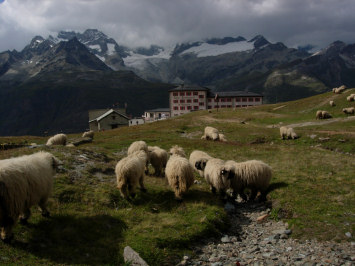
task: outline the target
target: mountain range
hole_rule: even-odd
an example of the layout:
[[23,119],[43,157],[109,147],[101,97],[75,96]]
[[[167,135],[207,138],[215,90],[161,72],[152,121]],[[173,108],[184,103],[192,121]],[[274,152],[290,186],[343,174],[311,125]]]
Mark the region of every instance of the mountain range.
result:
[[168,107],[168,90],[176,84],[184,83],[210,87],[214,91],[246,90],[264,94],[264,101],[270,103],[296,99],[324,92],[333,87],[342,85],[355,86],[355,45],[337,41],[313,54],[308,51],[314,47],[310,45],[298,49],[286,47],[282,42],[271,43],[265,37],[258,35],[249,40],[241,36],[234,37],[214,38],[194,42],[180,43],[170,47],[152,45],[148,48],[142,47],[131,48],[118,44],[114,39],[95,29],[89,29],[82,33],[70,31],[60,31],[56,37],[50,36],[46,39],[36,35],[22,51],[7,51],[0,53],[0,135],[16,135],[31,134],[42,135],[45,130],[50,134],[61,131],[69,133],[83,131],[88,127],[87,110],[92,109],[109,107],[113,104],[128,105],[127,113],[138,117],[144,110],[161,107]]

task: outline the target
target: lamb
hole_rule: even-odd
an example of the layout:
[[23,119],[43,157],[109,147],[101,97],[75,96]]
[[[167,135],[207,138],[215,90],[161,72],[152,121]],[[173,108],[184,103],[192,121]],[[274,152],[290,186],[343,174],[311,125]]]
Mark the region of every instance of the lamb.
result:
[[206,166],[204,170],[204,177],[206,181],[210,186],[211,191],[215,194],[217,192],[219,192],[222,199],[224,198],[226,190],[230,188],[230,181],[233,177],[233,170],[231,165],[226,165],[224,161],[220,159],[214,158],[211,159],[206,162]]
[[91,131],[87,131],[82,134],[82,137],[85,138],[89,138],[93,139],[94,137],[94,131],[90,130]]
[[322,111],[322,118],[325,119],[332,118],[331,114],[330,113],[326,111]]
[[39,205],[43,217],[49,217],[50,214],[46,207],[48,198],[51,194],[53,185],[53,178],[57,169],[61,162],[50,153],[41,151],[33,154],[2,160],[0,162],[0,216],[1,238],[4,242],[10,242],[13,236],[12,229],[19,217],[21,223],[26,224],[31,214],[30,208],[34,205]]
[[178,146],[179,145],[175,145],[170,149],[169,154],[172,155],[178,155],[182,157],[186,158],[186,154],[182,147]]
[[201,177],[204,177],[204,171],[206,164],[208,160],[212,159],[212,157],[203,151],[195,150],[190,154],[189,161],[190,163],[193,168],[198,172]]
[[176,200],[182,201],[182,195],[187,192],[189,188],[194,182],[194,175],[192,167],[187,159],[177,154],[173,154],[169,159],[167,163],[165,171],[165,175],[171,188],[174,190]]
[[61,133],[62,134],[57,134],[48,139],[48,140],[46,144],[47,146],[56,145],[63,145],[65,146],[67,141],[67,137],[66,135]]
[[162,169],[166,167],[167,162],[168,158],[168,153],[163,149],[157,146],[148,146],[149,156],[149,160],[155,171],[154,174],[157,176],[161,176],[162,172]]
[[355,108],[354,107],[350,107],[348,108],[343,108],[342,111],[346,114],[354,114],[355,111],[354,110]]
[[334,101],[331,101],[329,102],[330,106],[334,107],[335,105]]
[[122,197],[129,200],[129,196],[134,199],[135,194],[135,190],[139,182],[140,186],[140,190],[146,193],[146,189],[144,186],[144,177],[145,169],[147,158],[147,154],[142,150],[137,151],[130,155],[121,159],[117,164],[115,168],[115,172],[117,181],[117,187],[119,190]]
[[232,167],[233,171],[233,177],[231,180],[231,187],[233,190],[233,196],[236,197],[238,193],[244,201],[247,201],[248,199],[244,192],[244,189],[247,188],[251,189],[251,193],[249,199],[250,201],[254,200],[258,192],[260,192],[260,200],[265,202],[266,198],[267,188],[268,188],[272,175],[272,168],[264,162],[257,160],[251,160],[239,163],[231,160],[226,162],[226,165]]
[[209,126],[207,126],[206,128],[205,126],[204,135],[200,138],[203,139],[210,140],[210,139],[215,141],[219,139],[219,133],[217,129]]

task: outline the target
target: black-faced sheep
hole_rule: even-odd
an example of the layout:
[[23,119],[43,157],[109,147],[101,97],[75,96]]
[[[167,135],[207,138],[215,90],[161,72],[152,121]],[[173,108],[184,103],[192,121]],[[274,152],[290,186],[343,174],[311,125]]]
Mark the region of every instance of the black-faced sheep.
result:
[[322,111],[320,110],[319,109],[316,113],[316,119],[322,119],[323,118],[322,115]]
[[256,160],[252,160],[238,163],[234,161],[227,161],[226,164],[231,167],[234,174],[231,180],[231,187],[233,190],[233,195],[236,197],[238,193],[246,202],[248,199],[244,192],[245,188],[249,188],[251,190],[251,194],[248,200],[254,200],[258,192],[260,192],[260,197],[259,199],[263,201],[266,200],[266,194],[272,175],[272,170],[270,166],[265,163],[261,161]]
[[169,154],[172,155],[178,155],[182,157],[185,157],[186,159],[186,154],[182,147],[178,146],[179,145],[175,145],[170,149]]
[[204,170],[208,160],[213,158],[210,156],[205,152],[197,150],[195,150],[190,154],[189,161],[190,163],[193,168],[198,172],[201,177],[204,177]]
[[287,127],[283,126],[281,127],[280,128],[280,133],[281,139],[287,139]]
[[297,139],[298,137],[298,136],[295,132],[293,128],[291,128],[283,126],[284,127],[280,127],[280,131],[281,139]]
[[332,118],[331,114],[330,113],[326,111],[322,111],[322,119],[327,119]]
[[351,102],[355,100],[355,97],[352,93],[351,95],[347,97],[347,101]]
[[63,145],[65,146],[67,141],[67,137],[66,135],[61,133],[62,134],[57,134],[48,139],[46,144],[47,146],[56,145]]
[[7,242],[11,240],[12,236],[12,229],[18,218],[25,224],[30,216],[31,212],[30,207],[38,204],[42,212],[42,216],[49,217],[49,212],[46,207],[48,198],[52,192],[53,182],[53,177],[59,164],[62,164],[58,159],[48,152],[39,152],[31,155],[26,155],[19,157],[2,160],[0,162],[0,217],[1,239]]
[[334,101],[330,101],[329,104],[330,106],[334,107],[335,105]]
[[209,160],[208,160],[206,164],[206,166],[204,170],[204,176],[206,181],[210,186],[211,191],[215,194],[217,192],[221,193],[220,194],[221,198],[224,198],[226,190],[230,188],[230,181],[233,177],[232,167],[230,165],[226,165],[224,161],[220,159],[213,158]]
[[94,137],[94,131],[90,130],[91,131],[84,132],[82,135],[83,138],[89,138],[93,139]]
[[173,154],[169,159],[167,163],[165,171],[165,175],[171,188],[172,188],[175,194],[175,198],[179,201],[183,200],[182,199],[182,195],[187,192],[189,188],[194,182],[194,175],[192,167],[187,159],[177,154]]
[[343,108],[342,111],[346,114],[354,114],[355,110],[355,108],[354,107],[351,107],[347,108]]
[[148,174],[148,170],[149,156],[148,146],[145,141],[136,141],[132,143],[131,144],[129,147],[127,152],[128,156],[133,154],[138,151],[143,150],[146,154],[147,155],[145,165],[145,173]]
[[164,150],[157,146],[148,146],[149,156],[149,160],[155,171],[154,174],[157,176],[161,176],[163,168],[165,168],[167,163],[168,158],[168,154],[167,151]]
[[142,150],[141,150],[121,159],[117,164],[115,168],[115,172],[117,181],[117,187],[120,191],[122,197],[129,200],[129,196],[133,198],[135,195],[135,191],[139,182],[141,191],[145,192],[146,190],[144,186],[144,177],[145,167],[147,159],[147,154]]
[[215,128],[208,126],[204,128],[204,134],[201,138],[201,139],[212,140],[216,141],[219,140],[219,131]]

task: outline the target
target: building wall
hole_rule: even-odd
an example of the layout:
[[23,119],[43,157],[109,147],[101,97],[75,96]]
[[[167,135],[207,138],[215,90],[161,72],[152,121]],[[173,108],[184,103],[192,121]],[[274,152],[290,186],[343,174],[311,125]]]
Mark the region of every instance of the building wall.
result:
[[149,122],[150,121],[154,121],[165,118],[169,118],[170,116],[170,112],[168,111],[148,111],[144,113],[145,121]]
[[142,118],[138,118],[140,119],[133,119],[129,120],[129,124],[127,125],[132,126],[143,124],[144,124],[144,119]]
[[98,130],[98,125],[97,121],[93,121],[89,123],[89,126],[90,130],[97,132]]
[[169,103],[171,115],[172,117],[180,115],[191,112],[192,111],[203,110],[207,109],[207,91],[196,91],[192,90],[190,91],[173,91],[169,93]]
[[237,97],[222,97],[217,99],[217,100],[213,98],[208,98],[207,103],[208,101],[208,109],[218,108],[237,108],[250,106],[261,105],[262,103],[262,97],[260,96],[241,96]]

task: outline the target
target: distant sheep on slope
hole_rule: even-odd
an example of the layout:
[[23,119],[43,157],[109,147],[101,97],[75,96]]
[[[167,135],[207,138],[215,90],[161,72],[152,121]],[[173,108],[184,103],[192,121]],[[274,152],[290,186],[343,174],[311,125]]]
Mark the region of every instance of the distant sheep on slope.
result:
[[6,242],[10,241],[12,237],[12,228],[20,216],[20,221],[25,224],[31,214],[30,207],[38,204],[42,212],[42,216],[49,217],[50,214],[46,207],[48,198],[52,192],[53,182],[53,177],[59,164],[62,164],[58,159],[48,152],[40,152],[30,155],[26,155],[14,158],[2,160],[0,162],[0,217],[1,239]]
[[346,86],[344,85],[341,86],[337,88],[333,88],[333,92],[336,94],[340,94],[346,90]]
[[93,139],[94,137],[94,131],[90,130],[91,131],[84,132],[82,135],[83,138],[89,138]]
[[147,190],[144,186],[144,177],[145,167],[147,159],[147,154],[142,150],[141,150],[121,159],[117,164],[115,168],[115,172],[117,181],[117,187],[120,191],[122,197],[128,200],[129,196],[133,198],[135,195],[135,190],[139,182],[141,191],[145,192]]
[[346,114],[354,114],[355,111],[354,110],[355,108],[354,107],[350,107],[348,108],[343,108],[342,111]]
[[148,146],[149,156],[149,160],[155,171],[154,174],[157,176],[161,176],[162,172],[162,169],[166,167],[167,162],[168,158],[168,154],[167,151],[164,150],[157,146]]
[[251,189],[251,194],[248,200],[254,200],[258,192],[262,193],[261,194],[259,199],[263,201],[266,200],[266,194],[272,175],[272,170],[270,166],[265,163],[261,161],[255,160],[252,160],[239,163],[232,161],[227,161],[226,165],[231,167],[234,174],[231,180],[231,187],[233,190],[233,195],[236,197],[239,193],[243,200],[247,201],[247,197],[244,192],[244,189],[247,188]]
[[332,118],[331,114],[330,113],[326,111],[322,111],[322,117],[323,119],[327,119]]
[[282,127],[280,127],[280,133],[281,139],[296,139],[300,137],[295,133],[295,132],[293,128],[289,128],[284,126]]
[[335,105],[334,101],[331,101],[329,102],[330,106],[334,107]]
[[223,142],[227,142],[227,140],[224,134],[220,133],[219,134],[219,140]]
[[221,197],[224,198],[226,190],[230,188],[230,181],[233,177],[232,167],[230,165],[226,165],[224,161],[222,160],[213,158],[213,159],[208,160],[206,166],[204,170],[204,176],[206,181],[210,186],[211,191],[214,193],[219,192]]
[[198,172],[201,177],[204,177],[204,169],[206,165],[208,160],[212,159],[212,157],[203,151],[195,150],[190,154],[189,161],[190,163],[193,168]]
[[215,128],[208,126],[206,128],[205,126],[204,134],[201,138],[201,139],[212,140],[216,141],[219,140],[219,131]]
[[175,198],[180,201],[182,200],[182,195],[187,192],[189,188],[194,182],[194,175],[192,167],[187,159],[176,154],[169,157],[169,159],[167,163],[165,171],[165,175],[171,188],[173,189],[175,194]]
[[178,146],[179,145],[175,145],[170,149],[169,154],[172,155],[178,155],[182,157],[186,158],[186,154],[182,147]]
[[352,93],[351,95],[347,97],[347,101],[351,102],[355,100],[355,97]]
[[322,111],[320,110],[319,109],[316,113],[316,119],[322,119]]
[[63,145],[65,146],[67,141],[67,137],[66,135],[61,133],[62,134],[57,134],[48,139],[46,144],[47,146],[56,145]]

